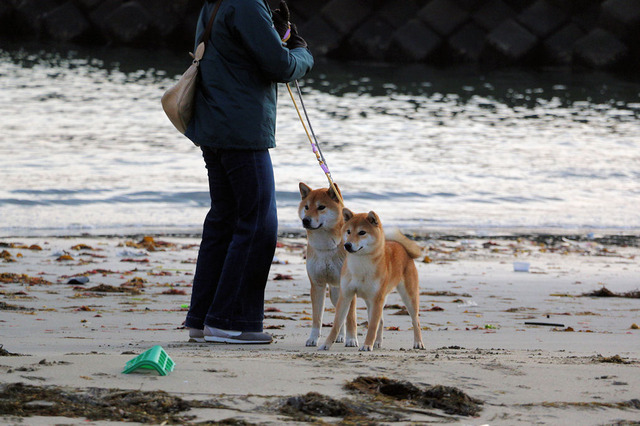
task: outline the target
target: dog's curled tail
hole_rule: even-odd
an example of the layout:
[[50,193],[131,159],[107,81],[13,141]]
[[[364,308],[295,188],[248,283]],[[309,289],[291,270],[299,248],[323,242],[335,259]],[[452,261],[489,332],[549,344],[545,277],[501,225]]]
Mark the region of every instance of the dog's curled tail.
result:
[[397,227],[389,231],[385,230],[385,239],[388,241],[393,241],[401,244],[411,258],[415,259],[421,256],[422,252],[421,248],[416,243],[405,236]]

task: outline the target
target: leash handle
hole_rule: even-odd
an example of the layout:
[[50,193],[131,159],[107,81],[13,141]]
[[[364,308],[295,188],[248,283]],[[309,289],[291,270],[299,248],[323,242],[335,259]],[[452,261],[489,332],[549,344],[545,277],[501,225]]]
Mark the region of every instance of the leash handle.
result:
[[302,105],[309,128],[308,129],[305,123],[290,86],[289,83],[285,83],[297,113],[301,123],[304,129],[312,148],[312,149],[321,168],[324,172],[328,180],[330,186],[337,196],[341,206],[344,206],[344,201],[340,192],[333,181],[330,171],[321,151],[316,137],[314,133],[305,107],[303,102],[300,88],[296,79],[295,82],[301,104]]

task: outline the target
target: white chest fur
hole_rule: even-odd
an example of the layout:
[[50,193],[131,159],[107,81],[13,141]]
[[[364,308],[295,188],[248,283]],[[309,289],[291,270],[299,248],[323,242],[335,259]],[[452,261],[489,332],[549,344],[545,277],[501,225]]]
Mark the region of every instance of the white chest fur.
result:
[[374,295],[378,292],[380,285],[380,277],[378,277],[376,272],[377,268],[369,256],[348,255],[347,266],[348,273],[341,285],[350,290],[355,292],[362,297],[367,298]]
[[314,283],[326,283],[333,286],[339,286],[340,282],[340,275],[345,255],[341,240],[337,240],[328,233],[315,233],[314,231],[313,235],[309,235],[309,247],[306,265],[308,274]]

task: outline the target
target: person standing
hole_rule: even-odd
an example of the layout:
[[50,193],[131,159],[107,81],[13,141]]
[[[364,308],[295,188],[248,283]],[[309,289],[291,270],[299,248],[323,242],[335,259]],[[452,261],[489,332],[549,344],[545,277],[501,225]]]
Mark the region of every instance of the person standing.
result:
[[289,24],[289,11],[284,0],[273,13],[265,0],[215,0],[204,2],[197,24],[196,41],[197,45],[216,6],[220,2],[203,58],[200,62],[201,78],[196,96],[194,114],[185,135],[201,148],[208,175],[211,206],[205,218],[193,283],[190,307],[185,322],[191,340],[230,343],[266,344],[272,342],[272,337],[263,331],[264,307],[264,292],[277,241],[277,218],[273,169],[268,149],[275,147],[275,132],[277,83],[294,81],[308,73],[313,65],[313,57],[294,26]]

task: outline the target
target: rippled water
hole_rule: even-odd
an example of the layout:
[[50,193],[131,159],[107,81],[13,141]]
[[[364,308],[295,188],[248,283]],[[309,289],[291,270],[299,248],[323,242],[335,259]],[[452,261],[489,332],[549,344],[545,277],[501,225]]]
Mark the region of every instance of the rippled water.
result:
[[[555,70],[510,70],[438,69],[416,66],[345,65],[327,62],[318,64],[302,84],[305,104],[333,175],[343,192],[348,207],[355,211],[376,210],[384,223],[414,229],[454,232],[492,232],[496,230],[576,232],[640,232],[640,80],[630,81],[599,72],[572,73]],[[189,61],[172,53],[119,49],[70,51],[0,45],[0,236],[40,234],[162,232],[198,232],[208,206],[205,170],[198,149],[173,129],[160,108],[159,98]],[[279,87],[278,148],[271,151],[276,173],[280,227],[299,228],[296,212],[299,180],[314,186],[327,185],[284,86]]]

